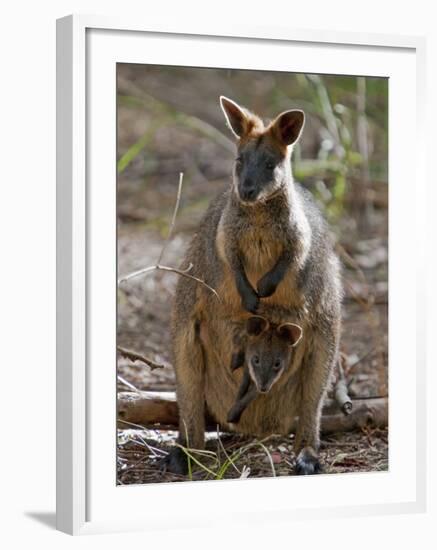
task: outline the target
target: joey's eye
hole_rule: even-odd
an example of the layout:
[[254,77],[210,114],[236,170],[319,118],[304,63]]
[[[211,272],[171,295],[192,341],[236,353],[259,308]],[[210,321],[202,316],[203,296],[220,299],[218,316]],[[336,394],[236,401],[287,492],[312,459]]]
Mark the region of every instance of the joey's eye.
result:
[[236,165],[241,165],[242,163],[242,157],[240,156],[238,156],[235,160]]
[[275,163],[272,161],[267,161],[266,164],[266,168],[270,170],[273,170],[275,167]]
[[273,367],[274,371],[279,371],[281,367],[281,362],[280,360],[276,360],[274,363]]
[[253,362],[254,366],[258,366],[260,362],[259,357],[258,355],[254,355],[252,359],[252,364]]

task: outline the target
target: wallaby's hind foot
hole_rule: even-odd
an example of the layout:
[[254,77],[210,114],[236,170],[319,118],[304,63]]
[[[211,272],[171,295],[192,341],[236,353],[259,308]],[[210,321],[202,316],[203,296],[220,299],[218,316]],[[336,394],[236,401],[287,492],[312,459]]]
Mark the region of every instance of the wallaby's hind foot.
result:
[[186,475],[188,472],[188,462],[187,457],[183,450],[179,447],[173,447],[167,456],[163,458],[160,462],[160,470],[163,472],[168,472],[173,473],[179,475]]
[[317,454],[311,447],[304,447],[300,452],[297,457],[296,462],[296,475],[311,475],[318,474],[322,472],[322,468]]

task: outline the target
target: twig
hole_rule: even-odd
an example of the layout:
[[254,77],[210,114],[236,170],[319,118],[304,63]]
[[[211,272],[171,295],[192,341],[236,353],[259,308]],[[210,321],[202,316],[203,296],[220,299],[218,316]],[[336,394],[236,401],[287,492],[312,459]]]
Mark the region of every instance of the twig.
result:
[[161,262],[169,241],[172,235],[176,220],[177,213],[179,208],[181,196],[183,180],[183,174],[181,171],[179,178],[177,197],[174,210],[167,237],[162,248],[156,264],[152,266],[150,266],[137,270],[119,278],[118,281],[118,285],[138,276],[150,273],[158,270],[172,272],[184,277],[191,279],[204,286],[220,300],[219,296],[215,289],[210,286],[203,280],[189,273],[194,265],[190,263],[188,267],[184,270],[167,266],[161,265]]
[[165,365],[156,362],[142,355],[137,352],[130,350],[128,350],[118,345],[117,347],[118,352],[124,357],[134,362],[136,361],[140,361],[144,363],[149,366],[151,370],[160,369],[165,367]]
[[241,471],[240,479],[246,479],[250,476],[251,470],[249,466],[244,465],[243,468],[242,473]]
[[276,473],[275,468],[271,454],[267,447],[260,441],[257,442],[257,443],[265,452],[269,460],[272,471],[272,476],[275,477],[276,477]]
[[334,390],[334,396],[337,403],[340,409],[345,415],[349,415],[352,411],[353,406],[352,401],[348,394],[348,391],[344,371],[342,363],[345,359],[342,353],[337,360],[338,376],[336,384]]
[[119,375],[117,375],[117,379],[127,387],[134,390],[135,392],[139,393],[139,391],[133,384],[129,382]]
[[152,272],[156,270],[162,270],[171,271],[179,274],[180,275],[185,275],[192,269],[193,265],[191,263],[186,270],[180,270],[176,268],[172,268],[164,266],[158,265],[151,266],[144,268],[138,270],[119,278],[118,283],[119,284],[129,280],[143,274],[148,274],[146,273]]
[[[243,472],[240,471],[234,463],[234,462],[229,455],[226,450],[221,440],[220,435],[219,425],[217,425],[217,439],[220,446],[223,451],[226,458],[241,477],[243,478],[243,473],[246,467],[244,465],[243,469]],[[249,468],[249,473],[246,475],[244,477],[248,477],[250,470]]]
[[171,222],[168,234],[160,253],[158,260],[156,265],[159,266],[163,257],[165,251],[172,234],[175,224],[177,214],[179,207],[181,196],[183,180],[183,174],[182,171],[179,175],[179,181],[176,201]]
[[193,265],[191,263],[186,270],[181,270],[179,269],[161,265],[152,266],[138,270],[120,278],[118,281],[118,284],[122,283],[137,276],[144,274],[149,273],[156,270],[160,270],[175,273],[179,275],[193,280],[204,286],[216,296],[220,301],[220,298],[216,290],[209,285],[201,279],[188,273],[192,269]]

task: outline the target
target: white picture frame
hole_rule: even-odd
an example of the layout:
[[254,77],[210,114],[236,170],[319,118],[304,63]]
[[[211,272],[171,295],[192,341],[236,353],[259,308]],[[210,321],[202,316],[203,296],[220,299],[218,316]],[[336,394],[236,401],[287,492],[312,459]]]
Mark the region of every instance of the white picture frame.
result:
[[[339,33],[307,30],[237,27],[231,29],[184,27],[169,24],[153,25],[140,21],[76,15],[57,21],[57,528],[67,533],[76,534],[125,530],[165,528],[171,517],[172,526],[198,526],[233,519],[223,510],[225,499],[240,499],[238,521],[254,521],[262,515],[265,520],[425,511],[426,496],[425,429],[425,246],[418,237],[425,221],[420,214],[426,194],[423,96],[425,72],[425,39],[418,37]],[[390,370],[390,472],[339,476],[318,476],[306,479],[255,480],[116,487],[115,476],[115,398],[115,291],[108,303],[108,294],[116,283],[115,262],[115,135],[115,62],[149,62],[153,51],[155,63],[206,66],[228,66],[231,50],[234,62],[245,67],[310,72],[359,74],[390,77],[393,83],[390,89],[390,181],[390,224],[390,359],[398,368]],[[113,358],[113,382],[107,377],[96,394],[95,377],[100,376],[96,348],[106,366]],[[300,53],[292,62],[269,55],[278,47]],[[414,212],[411,228],[402,227],[402,211],[408,205]],[[322,72],[313,61],[329,48],[330,56]],[[411,250],[409,265],[402,265],[400,241]],[[407,418],[401,407],[407,390],[412,411]],[[400,422],[409,429],[410,436],[402,443]],[[100,122],[109,116],[114,118],[104,129]],[[159,507],[166,504],[166,517],[159,517]],[[207,513],[201,503],[207,499],[211,503]],[[408,331],[400,322],[406,318],[409,322]],[[397,128],[409,136],[402,141]],[[415,209],[411,208],[411,194],[416,198]],[[408,118],[399,119],[408,106]],[[96,200],[102,205],[96,213]]]

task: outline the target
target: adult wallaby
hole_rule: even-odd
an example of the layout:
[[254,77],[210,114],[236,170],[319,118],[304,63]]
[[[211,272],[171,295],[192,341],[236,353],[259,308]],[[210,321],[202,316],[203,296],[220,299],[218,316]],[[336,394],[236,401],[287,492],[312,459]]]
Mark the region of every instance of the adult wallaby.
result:
[[[227,413],[235,401],[241,381],[235,378],[229,367],[233,346],[232,322],[248,315],[246,311],[257,312],[280,325],[292,313],[302,328],[304,336],[293,357],[291,366],[270,391],[250,404],[238,425],[238,432],[259,435],[295,431],[296,473],[310,474],[319,471],[318,451],[321,409],[330,375],[337,355],[340,334],[341,288],[338,260],[333,250],[327,227],[309,192],[293,181],[291,166],[292,146],[300,136],[304,122],[303,111],[285,111],[268,124],[227,98],[221,97],[221,105],[229,125],[238,140],[231,187],[212,202],[186,254],[182,267],[194,266],[190,272],[218,291],[220,301],[205,287],[188,278],[180,278],[177,286],[172,319],[174,357],[180,418],[180,443],[195,448],[204,448],[205,405],[212,416],[226,428]],[[174,448],[165,463],[169,470],[180,473],[187,471],[186,458],[180,448]]]

